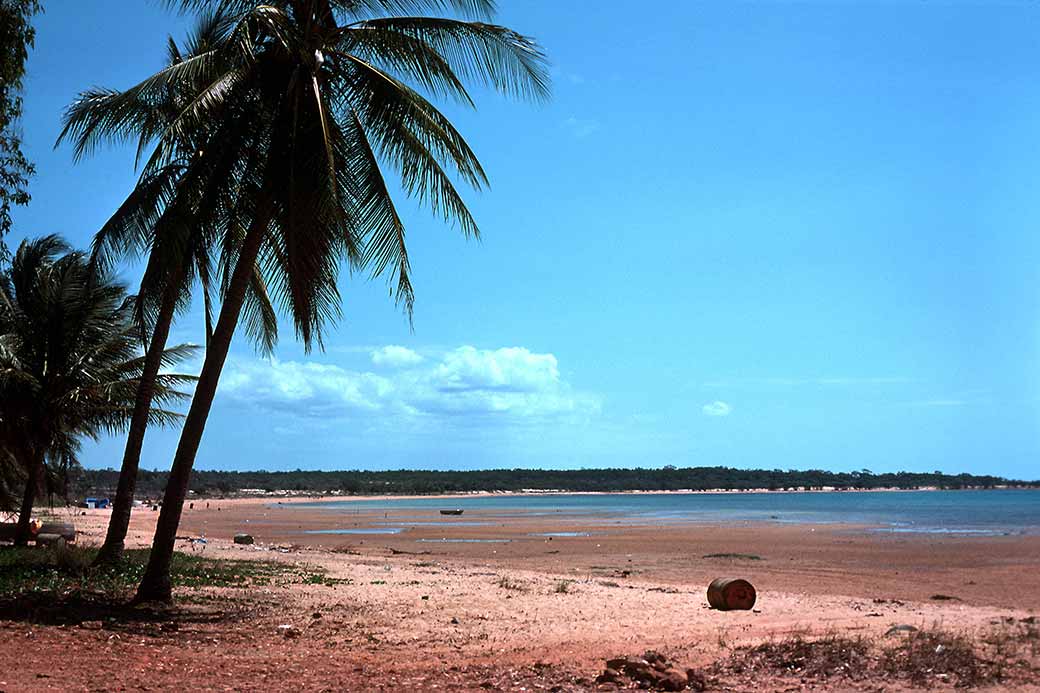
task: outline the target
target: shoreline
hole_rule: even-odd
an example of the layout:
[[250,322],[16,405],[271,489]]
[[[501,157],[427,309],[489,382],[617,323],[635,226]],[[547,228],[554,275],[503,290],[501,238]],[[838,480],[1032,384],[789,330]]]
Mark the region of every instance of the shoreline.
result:
[[[958,603],[994,606],[1008,603],[1006,595],[1014,594],[1040,570],[1040,534],[974,534],[877,532],[868,524],[790,523],[718,520],[695,523],[630,523],[619,517],[601,514],[501,514],[492,509],[467,509],[464,516],[441,516],[436,507],[396,511],[357,505],[346,512],[304,505],[306,498],[272,502],[267,498],[241,498],[186,506],[180,533],[218,543],[229,542],[237,532],[254,535],[256,547],[237,547],[246,557],[256,552],[359,552],[363,556],[420,556],[456,566],[483,566],[485,570],[523,569],[562,577],[631,575],[674,586],[701,585],[729,572],[747,577],[765,588],[800,594],[859,596],[882,599],[929,599],[934,593],[955,596]],[[154,528],[157,512],[134,512],[133,527]],[[1040,592],[1027,590],[1017,605],[1040,609]],[[90,511],[97,526],[86,534],[102,535],[108,511]],[[150,528],[135,535],[137,545],[146,546],[152,537]],[[190,551],[188,540],[178,547]],[[333,530],[314,535],[311,530]]]
[[[629,509],[614,510],[608,507],[567,507],[552,508],[553,515],[561,519],[599,522],[630,527],[653,527],[668,528],[722,526],[756,526],[763,527],[806,526],[884,535],[926,535],[960,537],[1040,536],[1040,514],[1034,523],[984,524],[931,522],[894,515],[888,519],[858,515],[844,516],[840,510],[826,508],[818,519],[807,518],[806,513],[819,513],[817,509],[777,508],[773,510],[748,508],[743,510],[704,508],[677,511],[673,514],[655,515],[653,509],[641,512]],[[283,506],[309,506],[334,518],[336,511],[355,513],[391,514],[405,512],[415,514],[429,513],[442,522],[459,521],[459,516],[438,516],[441,509],[455,509],[454,503],[474,499],[500,499],[508,505],[497,506],[493,503],[465,506],[466,519],[482,516],[501,516],[516,519],[546,514],[548,508],[519,506],[509,500],[566,498],[624,498],[686,496],[763,496],[771,493],[796,494],[828,494],[837,492],[825,490],[753,493],[720,491],[540,492],[476,492],[441,494],[391,494],[369,495],[305,494],[281,495],[277,493],[219,498],[195,497],[195,502],[228,504],[260,503],[272,508]],[[886,489],[878,493],[912,493],[902,489]],[[919,489],[924,493],[938,492],[942,489]],[[776,513],[765,518],[764,512]],[[856,495],[872,491],[855,491]],[[444,507],[433,506],[443,501]]]
[[285,502],[328,501],[360,502],[381,500],[458,499],[488,497],[541,497],[564,496],[691,495],[757,495],[897,493],[936,492],[1019,491],[1033,491],[1040,492],[1040,488],[1028,486],[996,486],[947,489],[936,487],[923,487],[911,489],[895,487],[883,487],[864,489],[850,489],[827,487],[815,489],[696,489],[596,491],[573,491],[553,489],[527,489],[520,491],[490,491],[486,490],[466,492],[419,494],[404,493],[358,494],[318,493],[304,491],[282,490],[267,491],[244,489],[232,494],[218,495],[201,494],[190,491],[188,500],[196,499],[212,501],[216,499],[221,501],[275,499]]

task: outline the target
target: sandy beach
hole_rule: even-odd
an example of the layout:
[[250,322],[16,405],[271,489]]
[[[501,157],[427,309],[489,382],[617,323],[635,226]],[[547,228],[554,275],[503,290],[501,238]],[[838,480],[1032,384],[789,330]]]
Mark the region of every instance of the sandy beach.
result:
[[[446,519],[435,511],[408,511],[401,516],[359,508],[349,513],[299,505],[306,500],[242,499],[193,501],[182,522],[183,537],[206,537],[205,556],[267,559],[324,568],[335,583],[224,591],[238,616],[194,623],[165,638],[0,621],[5,640],[32,646],[0,648],[0,690],[160,690],[187,675],[205,690],[611,690],[594,682],[607,658],[656,650],[689,667],[707,667],[736,647],[797,635],[855,634],[884,641],[892,626],[936,627],[978,634],[1009,624],[1033,622],[1040,605],[1040,537],[1028,535],[975,537],[875,533],[859,527],[767,524],[637,526],[607,517],[500,517],[484,511]],[[718,576],[745,577],[758,587],[758,601],[753,611],[721,612],[707,608],[705,586]],[[100,543],[108,517],[107,510],[62,510],[79,525],[82,543]],[[139,508],[133,516],[131,544],[148,545],[157,512]],[[397,534],[308,534],[307,530],[385,531],[400,528]],[[243,547],[230,542],[236,532],[250,532],[258,543]],[[78,653],[56,669],[54,651]],[[282,638],[278,626],[291,624],[300,637]],[[846,682],[851,689],[880,690],[876,684]],[[783,691],[790,681],[777,679],[769,684]],[[745,685],[735,678],[726,685],[734,691]],[[760,678],[745,690],[763,690]],[[186,539],[177,548],[192,551]]]

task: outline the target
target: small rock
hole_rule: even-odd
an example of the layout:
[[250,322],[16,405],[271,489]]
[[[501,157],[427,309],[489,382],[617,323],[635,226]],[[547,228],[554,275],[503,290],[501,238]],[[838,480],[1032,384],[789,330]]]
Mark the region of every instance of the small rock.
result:
[[691,668],[686,670],[688,688],[695,691],[704,691],[707,687],[707,681],[704,675],[694,669]]
[[252,535],[244,533],[234,534],[233,541],[235,544],[248,545],[254,544],[254,538]]
[[319,612],[315,612],[311,615],[313,620],[318,620],[322,619],[322,614]]
[[629,657],[621,657],[607,660],[606,665],[608,668],[623,672],[631,677],[631,671],[645,671],[650,669],[649,662],[639,657],[627,656]]
[[885,632],[885,637],[901,633],[910,633],[915,632],[919,629],[914,626],[906,624],[898,624],[891,627]]
[[644,661],[639,664],[634,664],[625,668],[624,673],[634,680],[641,683],[654,685],[658,682],[661,673],[656,670],[647,662]]
[[277,632],[281,635],[288,639],[292,639],[297,637],[300,635],[300,631],[294,626],[290,624],[282,624],[277,627]]
[[455,624],[455,625],[459,624],[459,619],[458,621],[457,617],[452,617],[450,621],[451,624]]
[[620,681],[621,675],[619,671],[608,667],[596,678],[596,683],[616,683]]
[[651,664],[666,663],[666,658],[659,653],[653,650],[649,650],[644,653],[643,657],[647,662]]
[[688,678],[685,672],[676,668],[672,667],[666,669],[662,672],[658,672],[659,676],[656,682],[656,686],[665,691],[683,691],[687,686],[688,682]]

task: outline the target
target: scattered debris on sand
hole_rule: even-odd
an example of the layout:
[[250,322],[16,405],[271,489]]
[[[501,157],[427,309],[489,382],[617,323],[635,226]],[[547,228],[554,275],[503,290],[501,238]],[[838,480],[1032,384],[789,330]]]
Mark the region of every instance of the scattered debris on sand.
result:
[[647,651],[641,656],[625,656],[607,660],[606,667],[596,680],[600,686],[599,690],[616,690],[629,687],[633,684],[640,688],[663,691],[680,691],[687,690],[704,691],[708,684],[703,675],[691,668],[681,668],[656,651]]

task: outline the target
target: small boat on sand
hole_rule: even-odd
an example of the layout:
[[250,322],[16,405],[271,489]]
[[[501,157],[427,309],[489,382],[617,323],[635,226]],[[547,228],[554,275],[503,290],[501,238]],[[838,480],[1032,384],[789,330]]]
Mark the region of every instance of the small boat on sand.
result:
[[440,512],[441,515],[453,515],[457,516],[463,514],[464,510],[459,508],[454,509],[441,509]]

